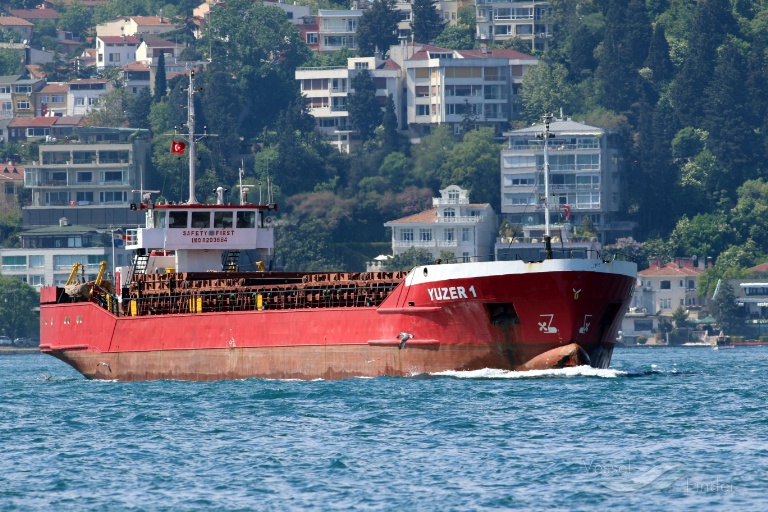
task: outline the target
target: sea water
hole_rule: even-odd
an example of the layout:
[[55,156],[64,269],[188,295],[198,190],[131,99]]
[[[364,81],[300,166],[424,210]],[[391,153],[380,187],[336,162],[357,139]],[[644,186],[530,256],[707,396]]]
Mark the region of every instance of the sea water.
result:
[[202,383],[175,381],[135,382],[89,381],[58,360],[42,354],[0,356],[0,510],[178,511],[183,510],[366,510],[428,511],[467,510],[768,510],[768,347],[747,347],[722,352],[704,348],[617,348],[611,369],[580,368],[522,373],[489,370],[396,378],[354,379],[339,381],[281,381],[256,379]]

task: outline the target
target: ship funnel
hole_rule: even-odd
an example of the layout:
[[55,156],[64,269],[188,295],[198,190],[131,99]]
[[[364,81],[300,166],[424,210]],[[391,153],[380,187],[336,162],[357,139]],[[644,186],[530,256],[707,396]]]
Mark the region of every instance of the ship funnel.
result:
[[224,195],[227,191],[228,190],[222,187],[215,188],[215,192],[217,196],[217,205],[223,205],[224,203]]

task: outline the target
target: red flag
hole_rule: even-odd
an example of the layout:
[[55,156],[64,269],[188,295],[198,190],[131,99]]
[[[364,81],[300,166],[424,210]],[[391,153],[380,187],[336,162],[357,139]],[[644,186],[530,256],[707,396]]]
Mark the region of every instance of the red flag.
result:
[[186,147],[185,143],[184,142],[174,141],[176,140],[172,141],[171,149],[171,153],[176,154],[183,154]]
[[569,205],[563,205],[563,208],[565,212],[565,219],[568,220],[569,220],[570,216],[571,208]]

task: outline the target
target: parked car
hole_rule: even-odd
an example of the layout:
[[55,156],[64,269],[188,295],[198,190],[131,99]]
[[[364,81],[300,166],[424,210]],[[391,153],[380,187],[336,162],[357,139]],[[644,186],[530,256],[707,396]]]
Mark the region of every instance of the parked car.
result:
[[17,347],[23,347],[28,348],[35,347],[39,346],[39,340],[34,339],[26,337],[20,337],[13,340],[13,345]]
[[10,337],[2,335],[1,337],[0,335],[0,346],[11,346],[14,344],[13,343]]

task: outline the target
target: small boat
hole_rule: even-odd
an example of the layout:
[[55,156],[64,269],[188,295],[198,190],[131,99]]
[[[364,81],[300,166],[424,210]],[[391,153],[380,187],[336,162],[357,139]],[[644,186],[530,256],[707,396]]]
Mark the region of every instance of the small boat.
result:
[[[146,214],[145,225],[126,231],[126,248],[134,250],[133,264],[120,270],[113,286],[102,279],[102,272],[94,283],[41,289],[41,351],[67,362],[89,379],[138,380],[164,379],[207,380],[252,378],[301,379],[395,376],[489,368],[524,370],[587,365],[603,369],[609,365],[620,326],[635,286],[637,265],[617,258],[554,256],[548,231],[545,238],[546,258],[540,261],[500,261],[421,265],[407,272],[281,272],[269,270],[274,254],[274,223],[269,222],[278,206],[267,197],[265,204],[248,203],[241,192],[240,205],[225,204],[219,188],[216,204],[198,204],[194,192],[194,76],[191,72],[189,90],[190,198],[186,204],[157,204],[149,197],[136,207]],[[240,251],[255,251],[266,264],[243,272],[238,266]],[[545,134],[545,170],[549,131],[548,121]]]

